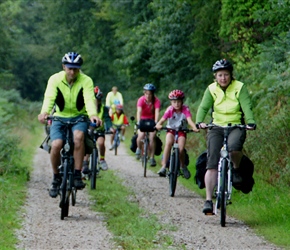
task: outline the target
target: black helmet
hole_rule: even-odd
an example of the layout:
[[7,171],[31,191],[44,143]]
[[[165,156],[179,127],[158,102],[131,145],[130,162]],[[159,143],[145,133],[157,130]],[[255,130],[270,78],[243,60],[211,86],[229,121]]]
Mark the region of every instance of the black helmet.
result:
[[214,72],[217,72],[219,70],[229,70],[231,72],[233,71],[233,67],[231,63],[225,59],[221,59],[221,60],[216,61],[212,68],[213,73]]
[[69,52],[65,54],[62,59],[62,64],[69,68],[80,68],[83,63],[83,59],[82,59],[81,55],[75,52]]

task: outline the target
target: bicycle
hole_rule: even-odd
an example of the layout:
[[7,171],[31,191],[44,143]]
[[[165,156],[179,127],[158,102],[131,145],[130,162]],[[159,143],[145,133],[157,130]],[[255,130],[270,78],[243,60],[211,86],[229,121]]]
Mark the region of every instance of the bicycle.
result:
[[232,186],[232,174],[233,164],[230,159],[229,155],[228,146],[228,138],[230,131],[234,128],[238,128],[247,130],[247,125],[234,125],[228,124],[228,126],[220,126],[213,124],[207,124],[205,128],[209,128],[210,129],[216,127],[223,128],[224,132],[223,145],[220,151],[220,157],[218,165],[218,169],[217,186],[215,192],[216,201],[214,210],[214,214],[218,215],[217,210],[220,209],[220,222],[222,227],[225,227],[226,219],[226,206],[231,204]]
[[71,198],[72,206],[75,206],[76,200],[76,196],[77,190],[74,185],[74,161],[73,152],[74,148],[72,127],[79,122],[87,120],[84,116],[81,117],[75,121],[69,121],[65,122],[56,116],[48,116],[46,120],[56,120],[60,122],[65,125],[66,135],[64,144],[60,152],[61,158],[61,164],[59,167],[59,172],[62,178],[62,180],[59,192],[60,196],[60,201],[59,206],[61,209],[61,217],[60,215],[61,220],[64,220],[64,217],[68,217],[69,209],[70,198]]
[[[108,132],[100,131],[95,129],[89,132],[89,134],[93,141],[93,149],[89,159],[89,174],[88,174],[90,182],[91,188],[91,190],[96,189],[96,183],[97,177],[100,172],[101,168],[100,166],[98,150],[97,145],[97,141],[99,137],[104,135],[104,133],[107,134],[112,134],[112,132]],[[94,123],[91,123],[90,126],[95,128],[98,126]]]
[[184,175],[183,174],[180,170],[179,150],[178,139],[178,132],[181,131],[186,133],[195,132],[191,129],[187,129],[181,128],[175,129],[171,129],[164,127],[160,129],[163,130],[167,130],[174,131],[174,142],[171,148],[170,154],[169,167],[168,177],[169,179],[169,196],[174,197],[176,189],[177,183],[177,179],[180,175]]
[[114,150],[114,154],[117,155],[117,149],[120,144],[121,138],[121,127],[124,125],[119,125],[113,124],[113,127],[114,125],[116,131],[114,135],[113,142]]

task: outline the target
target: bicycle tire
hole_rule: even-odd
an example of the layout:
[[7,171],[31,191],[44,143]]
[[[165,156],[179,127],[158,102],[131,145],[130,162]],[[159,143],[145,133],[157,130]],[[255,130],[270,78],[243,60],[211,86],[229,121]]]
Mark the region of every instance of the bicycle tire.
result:
[[60,200],[61,216],[61,220],[63,220],[67,213],[67,203],[67,187],[68,169],[68,163],[67,159],[65,159],[63,165],[63,172],[62,183],[60,189]]
[[178,173],[179,171],[179,164],[180,166],[179,157],[179,151],[177,148],[172,152],[170,160],[169,175],[169,195],[172,197],[174,197],[176,189]]
[[145,138],[143,150],[144,150],[143,152],[142,165],[143,163],[144,173],[144,177],[146,177],[147,173],[147,168],[148,156],[147,158],[148,150],[148,142],[147,138]]
[[117,154],[118,149],[117,151],[117,149],[119,144],[119,140],[118,142],[119,138],[119,135],[116,131],[114,139],[114,152],[116,156]]
[[227,199],[226,195],[227,191],[227,172],[228,164],[227,160],[224,159],[222,162],[222,167],[221,176],[220,181],[221,179],[220,192],[220,207],[221,213],[220,222],[222,227],[225,227],[226,217],[226,205]]
[[71,196],[72,206],[75,206],[76,202],[76,197],[77,189],[75,188],[74,187],[71,193]]
[[97,160],[98,162],[97,150],[98,149],[94,148],[92,153],[90,157],[90,167],[91,173],[90,178],[91,188],[92,190],[96,189],[97,170]]

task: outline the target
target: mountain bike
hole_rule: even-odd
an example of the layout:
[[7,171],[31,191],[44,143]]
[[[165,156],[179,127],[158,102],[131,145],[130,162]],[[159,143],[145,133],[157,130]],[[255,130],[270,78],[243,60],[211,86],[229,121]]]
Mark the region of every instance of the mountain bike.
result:
[[178,131],[182,131],[186,133],[195,132],[191,129],[187,129],[181,128],[175,129],[171,129],[164,127],[160,129],[163,130],[170,131],[174,131],[174,142],[171,148],[170,154],[169,167],[168,177],[169,179],[169,196],[174,197],[176,189],[177,183],[177,179],[180,175],[184,175],[183,174],[180,170],[179,150],[178,139]]
[[230,159],[228,148],[228,137],[232,129],[236,128],[243,129],[247,130],[247,125],[234,125],[228,124],[228,126],[220,126],[213,124],[207,124],[205,128],[209,128],[210,129],[216,127],[223,128],[224,132],[223,145],[220,151],[220,157],[218,165],[218,169],[217,186],[215,192],[216,201],[214,210],[214,214],[218,214],[217,210],[220,209],[220,222],[222,227],[225,227],[226,219],[226,206],[231,204],[232,186],[232,174],[233,164]]
[[56,116],[48,116],[47,120],[56,120],[60,122],[65,125],[65,129],[66,133],[64,144],[60,152],[61,158],[61,164],[59,168],[59,172],[62,178],[60,189],[60,201],[59,206],[61,209],[61,217],[60,215],[61,220],[68,216],[69,210],[70,198],[72,203],[72,206],[74,206],[76,202],[76,196],[77,190],[74,185],[74,160],[73,153],[74,149],[73,136],[72,127],[79,122],[86,121],[87,118],[83,116],[78,119],[74,121],[68,121],[66,122]]

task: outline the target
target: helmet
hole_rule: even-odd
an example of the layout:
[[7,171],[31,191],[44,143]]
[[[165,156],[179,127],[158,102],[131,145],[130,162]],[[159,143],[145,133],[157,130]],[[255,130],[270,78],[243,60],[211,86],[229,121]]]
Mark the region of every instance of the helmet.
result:
[[62,64],[69,68],[80,68],[83,63],[83,60],[80,54],[73,52],[69,52],[65,54],[62,59]]
[[216,61],[212,68],[213,73],[214,72],[217,72],[219,70],[223,70],[221,69],[228,70],[231,72],[233,71],[233,67],[231,63],[225,59],[221,59],[221,60]]
[[179,90],[174,90],[170,92],[168,96],[169,99],[172,100],[183,100],[185,96],[183,91]]
[[152,83],[148,83],[144,85],[146,86],[143,87],[144,90],[155,91],[156,89],[156,88]]
[[94,89],[95,97],[95,98],[99,100],[102,99],[103,95],[103,94],[97,85]]
[[123,105],[119,104],[117,106],[116,104],[116,109],[119,110],[123,110]]

